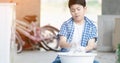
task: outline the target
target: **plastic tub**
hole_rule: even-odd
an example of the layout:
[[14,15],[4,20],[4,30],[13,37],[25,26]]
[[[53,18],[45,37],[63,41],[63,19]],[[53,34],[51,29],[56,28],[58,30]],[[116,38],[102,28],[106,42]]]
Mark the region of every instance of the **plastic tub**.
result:
[[95,53],[74,53],[74,54],[62,52],[57,54],[60,56],[61,63],[93,63],[94,59],[97,54]]

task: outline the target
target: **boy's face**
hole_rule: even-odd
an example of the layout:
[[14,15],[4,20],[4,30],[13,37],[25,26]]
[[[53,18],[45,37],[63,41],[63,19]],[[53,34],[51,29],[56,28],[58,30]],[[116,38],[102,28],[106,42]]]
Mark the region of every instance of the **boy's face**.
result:
[[86,7],[82,7],[84,6],[77,4],[75,4],[71,6],[70,9],[71,14],[75,22],[76,21],[80,21],[84,20],[84,15],[86,11]]

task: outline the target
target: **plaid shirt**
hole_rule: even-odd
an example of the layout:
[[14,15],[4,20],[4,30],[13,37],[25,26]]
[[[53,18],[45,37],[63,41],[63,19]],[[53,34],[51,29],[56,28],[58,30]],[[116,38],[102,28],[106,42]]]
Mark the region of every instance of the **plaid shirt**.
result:
[[[82,33],[82,37],[81,44],[80,45],[85,47],[86,46],[87,46],[88,41],[93,38],[97,38],[97,28],[93,22],[91,21],[86,17],[84,17],[85,22],[84,31]],[[71,42],[72,40],[74,29],[74,24],[72,23],[74,23],[72,18],[70,18],[70,19],[64,22],[61,27],[59,34],[61,36],[65,36],[67,38],[67,42]]]

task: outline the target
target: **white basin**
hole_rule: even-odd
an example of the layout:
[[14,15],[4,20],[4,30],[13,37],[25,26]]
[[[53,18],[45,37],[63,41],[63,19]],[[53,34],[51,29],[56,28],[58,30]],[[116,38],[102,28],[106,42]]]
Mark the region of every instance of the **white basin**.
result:
[[97,54],[95,53],[73,53],[75,54],[72,53],[62,52],[57,54],[60,56],[61,63],[93,63],[94,59]]

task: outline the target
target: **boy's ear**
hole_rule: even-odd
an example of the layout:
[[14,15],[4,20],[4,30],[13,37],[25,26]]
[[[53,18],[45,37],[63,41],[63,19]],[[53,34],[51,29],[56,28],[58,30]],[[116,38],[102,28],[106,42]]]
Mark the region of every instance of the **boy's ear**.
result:
[[85,11],[87,11],[87,7],[84,7]]
[[84,7],[85,12],[87,12],[87,7]]

